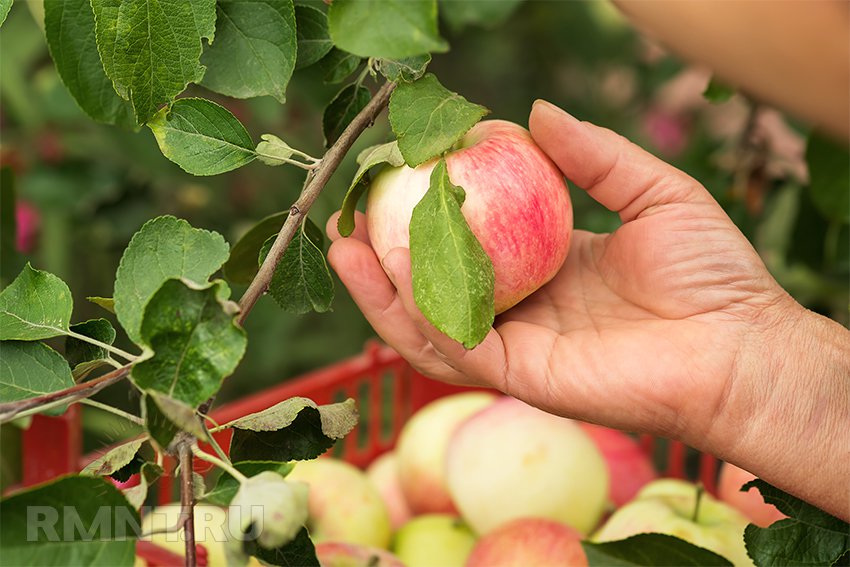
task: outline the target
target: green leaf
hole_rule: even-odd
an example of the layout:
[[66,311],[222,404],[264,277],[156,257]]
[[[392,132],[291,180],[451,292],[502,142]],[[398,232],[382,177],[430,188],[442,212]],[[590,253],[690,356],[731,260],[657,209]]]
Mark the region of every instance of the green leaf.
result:
[[324,82],[333,84],[342,82],[354,72],[360,64],[362,60],[360,57],[336,48],[333,48],[326,57],[321,60],[319,64],[324,73]]
[[[75,381],[79,381],[85,378],[90,372],[99,367],[106,364],[109,357],[109,353],[104,348],[70,336],[65,339],[65,356],[72,368]],[[112,345],[116,337],[116,331],[108,320],[100,318],[87,321],[70,326],[72,332],[92,338],[104,344]]]
[[468,26],[477,26],[487,28],[492,28],[504,23],[511,15],[523,0],[440,0],[440,14],[454,31],[459,31]]
[[348,236],[354,231],[354,215],[358,201],[367,187],[364,177],[372,168],[386,163],[394,167],[404,166],[404,159],[399,151],[397,141],[369,147],[364,150],[358,155],[357,160],[359,167],[344,198],[337,226],[339,233],[343,236]]
[[296,18],[292,0],[219,0],[217,7],[216,39],[206,50],[201,60],[208,67],[203,79],[203,85],[216,92],[238,98],[247,98],[268,95],[272,96],[282,103],[286,101],[285,92],[296,63]]
[[637,535],[618,541],[599,543],[581,542],[590,567],[624,567],[635,566],[658,567],[687,567],[732,566],[731,562],[713,552],[675,537],[664,534],[647,533]]
[[0,554],[4,565],[66,566],[71,565],[108,565],[112,567],[133,567],[136,543],[140,522],[139,514],[112,483],[99,477],[81,476],[69,476],[17,493],[0,501]]
[[0,27],[4,23],[13,4],[13,0],[0,0]]
[[[103,476],[111,476],[128,466],[134,463],[138,452],[145,440],[143,439],[135,439],[117,446],[111,449],[90,463],[81,471],[80,475]],[[136,466],[135,471],[128,474],[121,474],[119,480],[123,482],[140,470],[140,466]]]
[[1,166],[0,171],[0,276],[6,277],[10,274],[19,273],[24,265],[23,255],[17,250],[17,227],[16,208],[17,204],[14,172],[10,166]]
[[133,237],[123,255],[116,276],[114,298],[116,315],[130,339],[140,345],[142,341],[139,330],[144,310],[150,298],[166,280],[173,278],[185,278],[198,283],[204,283],[227,260],[229,248],[222,236],[217,233],[194,228],[183,220],[168,215],[147,221]]
[[227,425],[234,429],[230,447],[230,456],[233,461],[277,461],[308,460],[318,457],[353,429],[357,422],[357,414],[354,401],[350,399],[341,403],[319,406],[305,398],[291,398],[261,412],[243,417]]
[[[32,398],[72,387],[74,383],[69,366],[61,355],[41,342],[4,341],[0,343],[0,403],[10,402]],[[64,412],[64,407],[43,412],[52,415],[58,415]]]
[[163,450],[167,450],[174,438],[180,431],[184,431],[197,438],[202,439],[206,438],[207,432],[201,423],[200,418],[195,409],[177,400],[160,394],[154,391],[147,391],[142,402],[142,417],[152,440]]
[[111,124],[133,125],[134,121],[132,107],[118,95],[104,70],[98,51],[95,35],[95,20],[90,0],[44,1],[44,17],[45,31],[51,56],[62,81],[82,110],[96,121]]
[[342,88],[324,111],[322,123],[326,147],[330,147],[339,137],[345,128],[368,103],[371,97],[371,92],[367,88],[354,84]]
[[169,103],[191,83],[198,83],[204,75],[204,67],[199,63],[202,52],[202,38],[212,40],[215,29],[215,0],[142,0],[131,2],[120,0],[91,0],[95,18],[96,40],[104,69],[119,95],[130,101],[133,107],[137,124],[146,123],[161,105]]
[[431,60],[431,54],[422,55],[399,59],[385,59],[379,61],[379,70],[388,80],[396,82],[412,82],[417,80],[424,74],[427,67]]
[[[333,298],[334,284],[322,250],[323,235],[320,229],[307,218],[289,244],[275,270],[268,288],[268,293],[283,310],[302,315],[311,311],[324,312],[329,311]],[[260,251],[259,260],[260,265],[264,261],[277,236],[269,237]]]
[[[207,503],[219,506],[228,506],[238,490],[240,485],[239,481],[223,470],[221,474],[218,478],[215,487],[203,497]],[[233,463],[234,468],[246,476],[251,477],[265,471],[272,471],[283,477],[289,474],[294,467],[294,463],[269,461],[244,461]]]
[[200,286],[184,279],[173,279],[165,282],[151,298],[145,309],[140,331],[142,342],[153,350],[153,356],[134,365],[131,372],[132,379],[140,389],[158,392],[193,407],[197,406],[217,392],[223,380],[234,371],[245,351],[247,341],[244,331],[235,323],[234,316],[238,311],[238,305],[228,300],[231,291],[222,280]]
[[114,314],[115,313],[114,300],[113,298],[109,298],[94,296],[85,297],[87,300],[101,307],[107,311]]
[[822,214],[828,218],[844,223],[850,223],[850,154],[847,147],[819,133],[815,132],[809,136],[806,152],[806,160],[809,166],[810,184],[812,199]]
[[389,117],[392,128],[398,139],[399,148],[409,166],[414,167],[439,155],[449,149],[473,126],[490,111],[484,107],[470,103],[466,99],[442,86],[433,74],[427,74],[414,83],[402,83],[392,93],[389,105]]
[[440,160],[432,172],[428,191],[413,210],[410,225],[410,251],[414,298],[418,307],[429,321],[440,331],[463,344],[464,348],[473,348],[485,338],[494,320],[494,294],[495,278],[492,263],[469,227],[461,211],[465,195],[463,188],[451,184],[444,159]]
[[328,32],[327,17],[325,13],[311,6],[301,5],[295,7],[295,14],[297,25],[297,45],[298,54],[296,68],[304,68],[316,63],[324,57],[334,47]]
[[759,567],[798,567],[817,565],[833,565],[843,556],[850,552],[850,524],[839,519],[797,498],[787,494],[760,479],[756,479],[745,484],[740,490],[747,491],[754,487],[760,491],[765,502],[773,505],[789,518],[777,521],[767,528],[761,528],[753,524],[748,525],[743,536],[748,554]]
[[290,543],[282,547],[270,550],[259,547],[254,548],[252,555],[264,562],[272,565],[287,566],[310,567],[321,567],[316,555],[315,547],[306,528],[303,528]]
[[264,218],[245,233],[233,247],[229,258],[223,267],[223,274],[230,282],[240,284],[249,284],[258,271],[258,258],[261,249],[268,238],[278,233],[288,215],[288,211],[273,214]]
[[201,176],[214,175],[242,167],[255,159],[254,143],[244,126],[229,110],[211,101],[197,98],[183,98],[178,100],[170,108],[164,108],[154,115],[148,124],[156,139],[162,153],[188,173]]
[[34,269],[28,263],[15,280],[0,293],[0,340],[38,340],[66,334],[68,330],[73,306],[72,296],[68,287],[60,278],[47,272]]
[[277,166],[286,164],[288,159],[290,159],[294,153],[294,149],[277,136],[270,134],[263,134],[261,137],[262,141],[257,146],[256,151],[258,159],[266,165]]
[[721,104],[731,99],[736,94],[736,90],[720,81],[716,77],[712,76],[712,77],[703,93],[703,97],[708,101],[714,104]]
[[149,486],[164,474],[164,469],[160,466],[154,463],[148,462],[144,462],[140,468],[139,484],[133,487],[128,488],[123,491],[125,497],[132,506],[138,510],[144,503],[147,497]]
[[362,57],[386,58],[393,59],[413,56],[431,52],[446,52],[449,45],[438,35],[436,0],[334,0],[329,9],[329,31],[334,44],[344,50]]

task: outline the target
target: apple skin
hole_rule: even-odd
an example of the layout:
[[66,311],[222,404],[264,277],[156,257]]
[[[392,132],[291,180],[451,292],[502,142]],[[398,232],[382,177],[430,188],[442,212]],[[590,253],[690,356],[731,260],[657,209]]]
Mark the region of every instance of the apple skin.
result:
[[393,550],[406,567],[463,567],[476,541],[476,536],[458,517],[446,514],[426,514],[414,518],[404,525],[396,534]]
[[440,398],[423,407],[408,420],[400,433],[396,448],[399,480],[406,500],[414,514],[439,513],[456,514],[457,510],[446,485],[446,458],[449,441],[457,427],[470,416],[493,403],[497,396],[486,392],[466,392]]
[[651,459],[643,450],[635,439],[621,431],[597,425],[585,423],[580,423],[581,427],[593,440],[605,459],[609,472],[609,499],[616,509],[633,499],[642,487],[658,477]]
[[697,520],[693,521],[697,492],[696,484],[674,479],[660,479],[646,485],[638,494],[634,500],[616,511],[592,537],[594,542],[616,541],[641,533],[660,533],[674,536],[714,552],[728,559],[736,566],[752,566],[753,562],[746,553],[743,534],[749,520],[735,509],[706,493],[702,494]]
[[604,459],[591,439],[576,422],[549,414],[510,397],[504,397],[470,418],[457,429],[449,444],[447,475],[449,491],[462,516],[479,535],[484,535],[508,521],[523,517],[540,517],[562,522],[585,534],[596,526],[606,506],[608,491],[608,472]]
[[330,458],[321,458],[311,461],[299,462],[286,479],[304,482],[309,486],[308,506],[309,512],[307,527],[314,542],[336,541],[381,548],[387,548],[391,539],[391,531],[389,515],[380,494],[363,471],[345,462]]
[[761,527],[766,527],[777,521],[787,517],[773,505],[765,503],[758,490],[752,489],[744,493],[740,489],[744,484],[756,478],[753,474],[732,464],[723,462],[721,469],[718,485],[718,497],[723,501],[732,506],[749,518],[751,522]]
[[[465,190],[466,197],[461,209],[471,229],[492,261],[495,273],[495,313],[501,313],[528,296],[554,277],[561,267],[569,250],[573,215],[567,187],[562,174],[557,167],[535,143],[526,129],[516,124],[500,120],[489,120],[477,123],[445,157],[450,180]],[[409,247],[409,225],[413,209],[428,190],[431,172],[438,160],[432,160],[413,169],[407,166],[383,169],[370,185],[366,209],[367,225],[370,241],[380,260],[394,247]]]
[[391,526],[395,531],[412,517],[412,513],[402,490],[398,470],[398,460],[395,451],[389,451],[376,459],[366,468],[366,473],[370,480],[379,491],[389,513]]
[[315,546],[317,556],[322,567],[406,567],[396,556],[384,549],[362,546],[349,543],[325,541]]
[[520,518],[504,524],[478,540],[464,567],[587,567],[588,561],[581,545],[582,534],[559,522],[541,518]]

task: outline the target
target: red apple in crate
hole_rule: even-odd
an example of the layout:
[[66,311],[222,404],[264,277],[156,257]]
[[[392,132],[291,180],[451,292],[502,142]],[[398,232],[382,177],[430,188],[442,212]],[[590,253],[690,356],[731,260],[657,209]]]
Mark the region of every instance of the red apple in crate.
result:
[[732,506],[749,518],[752,523],[762,527],[766,527],[777,521],[787,517],[774,506],[765,502],[757,489],[752,489],[746,492],[741,492],[740,488],[748,482],[756,478],[753,474],[729,463],[722,463],[718,486],[718,497],[723,501]]
[[390,544],[391,532],[389,516],[381,496],[363,471],[343,461],[329,458],[322,458],[311,461],[299,462],[288,476],[287,480],[300,481],[309,485],[308,505],[309,513],[307,525],[313,542],[335,541],[382,548],[386,548]]
[[406,567],[395,555],[383,549],[340,542],[322,542],[315,546],[317,557],[322,567]]
[[414,518],[404,525],[396,534],[393,550],[406,567],[463,567],[476,541],[476,536],[460,518],[446,514],[426,514]]
[[[477,123],[445,157],[450,180],[465,190],[466,197],[461,209],[471,229],[492,261],[495,273],[495,311],[500,314],[547,283],[560,269],[568,252],[572,226],[572,208],[563,174],[534,142],[527,130],[515,124],[498,119]],[[412,211],[428,189],[435,160],[413,168],[408,167],[386,168],[376,176],[370,187],[366,208],[368,233],[373,247],[380,260],[394,247],[409,247],[409,227]]]
[[644,485],[657,478],[657,474],[650,458],[643,450],[638,442],[632,437],[621,431],[593,424],[581,423],[581,427],[593,440],[605,459],[609,473],[609,499],[617,509],[632,499]]
[[398,461],[395,451],[391,451],[382,455],[370,464],[366,471],[367,475],[378,490],[382,497],[389,513],[391,526],[393,530],[397,529],[411,518],[412,514],[401,487],[398,471]]
[[457,427],[470,416],[492,403],[496,399],[495,395],[484,392],[468,392],[440,398],[420,409],[403,427],[397,443],[398,472],[402,490],[411,509],[415,514],[432,513],[457,513],[447,488],[445,477],[447,448],[451,437]]
[[571,526],[582,533],[587,533],[596,526],[606,506],[608,491],[608,471],[603,457],[591,439],[576,422],[549,414],[506,396],[471,417],[458,428],[449,444],[447,476],[449,491],[462,516],[479,535],[485,535],[510,520],[525,517],[548,518]]
[[584,567],[589,565],[581,544],[582,534],[559,522],[541,518],[520,518],[504,524],[478,540],[467,561],[466,567]]

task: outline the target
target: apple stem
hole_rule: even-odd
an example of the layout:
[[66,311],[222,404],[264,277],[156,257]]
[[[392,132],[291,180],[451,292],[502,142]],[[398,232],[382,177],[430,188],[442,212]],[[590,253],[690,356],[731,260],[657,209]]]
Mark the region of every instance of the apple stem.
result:
[[696,489],[696,497],[694,511],[692,519],[693,522],[696,523],[698,519],[700,507],[703,496],[705,492],[705,489],[702,483],[698,483]]

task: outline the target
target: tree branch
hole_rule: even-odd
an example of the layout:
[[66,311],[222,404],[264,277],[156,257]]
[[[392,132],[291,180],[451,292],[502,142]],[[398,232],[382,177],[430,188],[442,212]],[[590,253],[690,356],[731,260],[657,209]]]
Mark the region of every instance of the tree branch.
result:
[[179,452],[181,479],[181,517],[184,521],[185,559],[185,567],[195,567],[197,563],[196,554],[194,516],[194,499],[193,456],[190,441],[181,442]]
[[387,104],[396,83],[389,82],[384,84],[365,107],[344,130],[338,139],[329,149],[315,169],[309,172],[303,189],[299,197],[291,207],[290,212],[261,267],[239,302],[241,310],[238,320],[241,325],[260,297],[266,292],[275,270],[288,246],[309,210],[351,147],[365,129],[372,125],[375,119]]

